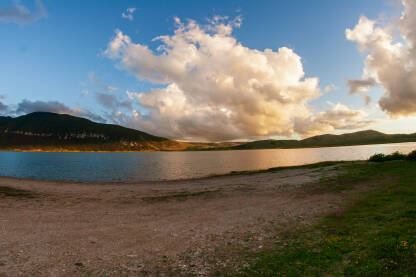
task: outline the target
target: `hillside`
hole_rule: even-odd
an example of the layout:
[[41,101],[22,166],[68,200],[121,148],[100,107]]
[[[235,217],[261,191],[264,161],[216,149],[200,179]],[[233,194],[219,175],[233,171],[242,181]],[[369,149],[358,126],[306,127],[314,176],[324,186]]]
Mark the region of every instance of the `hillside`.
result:
[[244,143],[240,142],[210,143],[186,143],[152,135],[136,130],[112,124],[101,124],[82,118],[69,115],[43,112],[37,112],[13,118],[0,116],[0,150],[49,151],[152,151],[185,150],[231,150],[289,148],[300,148],[356,145],[390,143],[407,142],[416,141],[416,134],[385,134],[377,131],[369,130],[339,135],[332,135],[328,134],[316,136],[300,140],[263,140]]
[[13,118],[11,117],[0,117],[0,150],[28,150],[51,151],[147,151],[170,150],[180,150],[186,148],[187,144],[164,138],[151,135],[140,131],[111,124],[106,124],[96,123],[86,119],[64,114],[59,114],[43,112],[37,112]]
[[386,134],[372,130],[368,130],[338,135],[332,135],[328,134],[316,136],[300,140],[263,140],[250,142],[230,148],[231,149],[261,149],[284,148],[300,148],[315,147],[340,146],[374,144],[408,142],[416,141],[416,134]]

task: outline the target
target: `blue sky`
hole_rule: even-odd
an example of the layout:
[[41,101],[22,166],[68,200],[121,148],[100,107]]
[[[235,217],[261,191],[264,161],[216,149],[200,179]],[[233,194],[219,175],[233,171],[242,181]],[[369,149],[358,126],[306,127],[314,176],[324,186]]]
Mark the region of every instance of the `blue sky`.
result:
[[[249,49],[263,50],[269,48],[275,51],[281,47],[288,47],[301,57],[305,77],[319,77],[319,86],[323,91],[326,86],[333,85],[339,88],[310,101],[310,106],[328,107],[328,101],[345,105],[352,109],[367,109],[362,96],[349,94],[345,78],[359,79],[362,75],[366,53],[360,53],[355,42],[346,39],[345,29],[354,28],[362,14],[373,20],[399,14],[397,8],[388,1],[379,0],[353,1],[306,1],[127,1],[61,1],[45,0],[37,2],[31,0],[23,1],[6,1],[0,2],[0,32],[2,39],[0,46],[0,94],[3,98],[2,103],[9,106],[9,113],[16,109],[17,105],[25,99],[31,101],[57,101],[70,108],[75,107],[111,118],[106,107],[99,104],[93,94],[108,86],[118,88],[113,94],[120,101],[128,101],[126,90],[139,93],[167,86],[133,74],[118,64],[120,60],[110,58],[104,53],[118,29],[134,43],[146,45],[154,51],[160,43],[151,40],[159,35],[173,35],[175,28],[174,18],[178,17],[184,22],[191,19],[202,25],[215,16],[242,17],[242,25],[233,29],[232,37]],[[40,15],[31,22],[19,22],[15,20],[2,20],[1,10],[17,5],[25,6],[32,15]],[[134,109],[146,116],[148,111],[135,101],[130,108],[121,108],[121,112],[128,114]],[[381,87],[372,89],[373,101],[377,101],[383,91]],[[123,18],[121,13],[128,14],[127,8],[135,8],[131,18]],[[377,125],[381,131],[395,131],[386,124]],[[271,136],[285,136],[283,132],[271,132]],[[39,2],[47,13],[41,14]],[[100,84],[91,80],[92,75]],[[88,95],[83,95],[82,91],[89,91]],[[383,113],[377,110],[375,117]],[[398,127],[397,131],[408,131]],[[129,125],[128,121],[123,121],[124,125]],[[416,131],[415,127],[407,132]]]

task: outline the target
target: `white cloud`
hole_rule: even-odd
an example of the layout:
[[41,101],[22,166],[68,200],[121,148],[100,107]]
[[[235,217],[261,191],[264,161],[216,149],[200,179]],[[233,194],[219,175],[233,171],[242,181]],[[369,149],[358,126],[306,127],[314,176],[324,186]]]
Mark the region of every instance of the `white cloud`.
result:
[[121,101],[114,95],[105,93],[101,93],[97,92],[98,93],[95,93],[96,100],[97,100],[99,104],[106,108],[110,109],[114,111],[120,108],[125,108],[129,109],[133,108],[131,102],[127,101]]
[[14,6],[8,7],[0,7],[0,21],[11,23],[16,23],[21,25],[34,23],[36,21],[42,18],[46,18],[48,14],[45,8],[40,0],[35,0],[36,6],[38,10],[37,12],[33,13],[25,6],[20,3],[22,1],[16,0]]
[[344,106],[337,106],[322,113],[314,114],[309,102],[319,97],[322,93],[318,85],[318,78],[305,77],[301,59],[291,48],[283,47],[276,50],[266,49],[262,51],[245,47],[232,36],[232,28],[241,26],[241,17],[237,20],[229,20],[223,17],[214,17],[207,26],[202,26],[191,20],[186,24],[175,18],[176,29],[173,35],[160,36],[154,39],[160,42],[158,49],[153,51],[143,44],[132,42],[128,36],[117,30],[115,37],[111,40],[105,53],[111,58],[119,61],[118,67],[123,68],[140,79],[164,85],[164,87],[128,96],[137,99],[142,107],[149,111],[145,116],[137,112],[131,117],[124,117],[126,124],[159,135],[182,139],[225,140],[243,138],[256,138],[277,135],[289,136],[293,134],[309,135],[315,131],[309,126],[314,126],[318,130],[332,130],[345,127],[347,122],[351,128],[355,125],[363,126],[362,113],[349,110]]
[[88,77],[90,81],[91,84],[100,89],[102,89],[108,93],[110,93],[118,90],[118,88],[116,87],[110,86],[105,84],[98,78],[97,78],[93,72],[90,72],[88,75]]
[[346,79],[347,84],[348,88],[349,86],[350,94],[357,94],[361,95],[364,99],[367,105],[371,102],[371,97],[367,94],[370,88],[373,87],[377,86],[377,83],[375,79],[371,77],[367,77],[369,78],[355,79]]
[[107,86],[109,85],[105,86],[105,89],[109,92],[117,91],[119,89],[117,87]]
[[127,90],[126,89],[126,94],[129,99],[132,100],[136,98],[139,94],[135,92]]
[[132,109],[132,103],[124,100],[120,100],[119,97],[114,94],[114,92],[119,90],[118,88],[106,84],[101,80],[91,71],[88,75],[89,80],[94,90],[93,94],[96,100],[101,106],[114,112],[120,108],[127,109]]
[[136,10],[136,8],[127,8],[125,13],[124,11],[122,14],[122,18],[129,19],[127,20],[133,21],[134,18],[133,15]]
[[297,117],[295,120],[295,128],[297,132],[306,136],[311,136],[320,134],[325,133],[329,133],[335,130],[351,130],[366,127],[374,122],[373,120],[364,120],[368,115],[364,112],[360,110],[351,110],[346,106],[340,103],[332,104],[331,102],[332,108],[315,114],[308,118],[303,118],[299,120]]
[[62,114],[67,114],[76,116],[80,116],[88,118],[94,121],[103,122],[107,121],[102,117],[87,110],[82,110],[78,107],[71,108],[60,102],[56,101],[32,101],[25,99],[19,103],[18,102],[17,109],[12,113],[17,114],[26,114],[36,112],[48,112]]
[[[387,26],[381,26],[378,21],[371,20],[364,16],[361,17],[357,25],[352,29],[346,29],[346,35],[347,39],[358,43],[359,50],[369,52],[365,59],[365,64],[363,76],[362,80],[350,80],[348,83],[351,93],[359,93],[367,97],[368,88],[377,84],[382,86],[384,93],[379,101],[379,106],[391,117],[416,115],[416,1],[412,0],[401,0],[404,6],[404,10],[400,19]],[[396,32],[400,35],[399,39],[395,38]]]
[[132,13],[134,13],[136,9],[137,8],[127,8],[127,12]]
[[9,106],[3,103],[4,98],[1,94],[0,97],[0,114],[4,114],[5,113],[9,110]]
[[324,91],[326,93],[330,93],[328,92],[339,90],[339,87],[333,84],[325,86]]
[[62,103],[57,101],[32,101],[25,99],[19,103],[17,107],[16,113],[20,114],[22,113],[43,112],[49,112],[63,114],[70,114],[74,111],[73,110]]

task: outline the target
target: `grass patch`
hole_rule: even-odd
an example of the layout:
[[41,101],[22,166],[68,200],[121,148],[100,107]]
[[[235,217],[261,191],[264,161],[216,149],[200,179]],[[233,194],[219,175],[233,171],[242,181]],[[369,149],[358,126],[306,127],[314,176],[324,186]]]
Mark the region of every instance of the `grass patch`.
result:
[[190,192],[183,192],[176,194],[159,196],[145,197],[142,198],[143,201],[150,202],[157,202],[173,200],[184,201],[191,197],[204,197],[206,198],[211,197],[219,193],[221,191],[219,190],[213,190],[211,191],[204,191],[192,193]]
[[316,191],[320,193],[325,192],[329,192],[349,190],[353,189],[358,186],[362,185],[366,183],[370,180],[373,182],[382,181],[387,177],[382,174],[379,174],[375,168],[368,164],[358,163],[343,163],[339,166],[329,169],[334,171],[337,170],[342,171],[334,176],[327,177],[321,178],[319,182],[309,184],[304,187],[309,187],[312,191]]
[[338,178],[344,178],[341,185],[347,182],[367,182],[377,185],[374,189],[362,194],[360,200],[357,200],[341,213],[328,216],[315,226],[294,232],[279,234],[279,240],[274,249],[263,251],[259,254],[246,257],[250,264],[247,268],[241,270],[237,275],[244,276],[416,276],[416,163],[405,161],[392,161],[384,163],[367,163],[350,165],[346,167],[346,174]]
[[4,186],[0,186],[0,197],[6,197],[25,198],[35,198],[36,196],[35,194],[29,191],[13,188]]

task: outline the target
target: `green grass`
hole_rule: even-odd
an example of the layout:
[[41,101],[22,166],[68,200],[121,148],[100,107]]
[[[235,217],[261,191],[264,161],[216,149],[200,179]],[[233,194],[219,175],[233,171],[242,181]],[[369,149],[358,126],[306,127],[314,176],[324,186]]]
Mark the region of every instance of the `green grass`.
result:
[[408,161],[392,161],[383,163],[375,163],[353,164],[346,167],[346,172],[341,179],[327,180],[317,186],[336,184],[344,187],[350,184],[371,184],[377,186],[362,195],[340,213],[328,216],[315,226],[279,235],[279,241],[273,249],[266,250],[253,256],[246,257],[252,264],[237,274],[243,276],[416,276],[416,163]]

